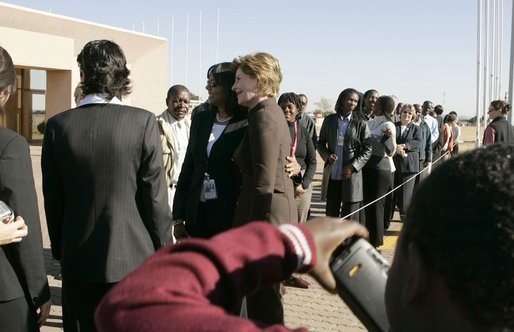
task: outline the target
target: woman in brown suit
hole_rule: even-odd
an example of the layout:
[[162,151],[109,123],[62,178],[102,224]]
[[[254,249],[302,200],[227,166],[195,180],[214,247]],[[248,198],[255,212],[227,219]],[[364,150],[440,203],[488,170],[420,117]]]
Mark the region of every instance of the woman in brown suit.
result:
[[[286,157],[290,156],[292,144],[289,129],[282,111],[276,101],[282,76],[278,60],[266,53],[257,53],[236,58],[233,62],[237,68],[235,82],[232,88],[236,93],[239,105],[249,108],[247,131],[240,145],[235,151],[234,159],[242,174],[242,186],[235,213],[234,226],[243,225],[251,221],[265,221],[278,224],[297,222],[297,215],[293,184],[285,170],[287,162]],[[268,323],[283,323],[283,310],[278,284],[271,287],[262,288],[257,292],[247,298],[248,317]]]

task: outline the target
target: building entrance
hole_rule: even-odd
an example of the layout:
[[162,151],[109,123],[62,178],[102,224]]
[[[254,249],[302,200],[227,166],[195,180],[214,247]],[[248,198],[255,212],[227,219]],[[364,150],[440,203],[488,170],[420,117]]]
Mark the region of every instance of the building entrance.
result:
[[46,120],[46,101],[47,79],[47,72],[44,70],[25,68],[16,68],[17,77],[16,90],[11,96],[5,106],[5,113],[1,121],[3,126],[8,128],[22,135],[30,142],[42,142]]

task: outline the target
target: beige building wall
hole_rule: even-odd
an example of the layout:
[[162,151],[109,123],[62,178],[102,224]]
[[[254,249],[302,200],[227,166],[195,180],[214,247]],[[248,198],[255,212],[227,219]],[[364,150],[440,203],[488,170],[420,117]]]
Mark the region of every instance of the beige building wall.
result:
[[[143,34],[53,14],[29,9],[0,2],[0,45],[7,49],[12,56],[16,66],[22,68],[34,68],[47,70],[49,87],[47,93],[47,117],[54,114],[65,110],[74,105],[73,98],[73,90],[80,80],[76,60],[76,56],[88,41],[96,39],[106,39],[114,41],[123,48],[131,73],[130,79],[133,83],[132,93],[129,98],[122,100],[127,104],[149,110],[157,114],[162,112],[165,106],[164,101],[168,87],[168,41],[164,38]],[[64,101],[49,100],[64,97]]]

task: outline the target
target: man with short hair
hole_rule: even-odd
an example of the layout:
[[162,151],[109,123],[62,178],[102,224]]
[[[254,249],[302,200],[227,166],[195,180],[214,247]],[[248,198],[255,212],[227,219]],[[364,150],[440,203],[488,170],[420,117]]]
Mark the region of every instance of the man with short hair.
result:
[[514,229],[514,178],[511,173],[514,168],[514,144],[497,144],[453,158],[439,166],[421,185],[414,197],[404,226],[397,245],[396,252],[390,271],[386,294],[386,303],[392,331],[510,331],[514,325],[514,282],[514,240],[512,236]]
[[441,151],[444,145],[444,134],[443,136],[444,128],[444,119],[442,115],[444,111],[444,109],[442,105],[436,105],[434,108],[435,118],[437,122],[439,131],[437,144],[433,144],[433,156],[437,157],[441,155]]
[[[439,132],[439,128],[437,120],[430,114],[434,111],[434,107],[432,102],[428,100],[425,100],[422,106],[422,114],[426,123],[430,129],[432,149],[433,152],[433,148],[435,144],[438,144]],[[433,154],[432,152],[433,159],[437,159],[437,155]],[[424,166],[431,166],[431,162],[430,164]]]
[[166,99],[167,109],[157,118],[160,135],[161,145],[163,155],[164,169],[165,170],[168,195],[168,203],[171,212],[177,183],[185,156],[189,140],[191,122],[186,116],[189,111],[191,93],[186,86],[180,85],[173,85],[168,91]]
[[300,125],[307,129],[309,136],[312,137],[312,140],[315,147],[318,138],[316,130],[316,126],[314,121],[312,117],[307,114],[307,108],[308,100],[306,95],[304,94],[298,94],[300,101],[302,106],[299,112],[298,118]]

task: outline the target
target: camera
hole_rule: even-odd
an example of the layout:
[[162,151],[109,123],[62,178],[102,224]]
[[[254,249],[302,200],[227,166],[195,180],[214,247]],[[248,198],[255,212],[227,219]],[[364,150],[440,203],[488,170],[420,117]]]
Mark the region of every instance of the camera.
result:
[[387,276],[390,265],[372,245],[366,240],[361,238],[353,237],[346,241],[336,249],[332,255],[330,262],[330,267],[336,281],[339,295],[357,317],[369,331],[385,332],[390,330],[385,307],[385,289],[387,280]]
[[12,209],[4,202],[2,201],[0,201],[0,221],[1,221],[6,224],[7,224],[14,221],[14,213]]

